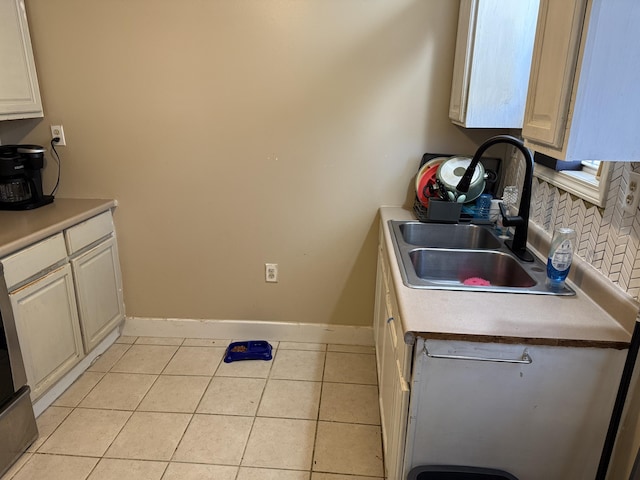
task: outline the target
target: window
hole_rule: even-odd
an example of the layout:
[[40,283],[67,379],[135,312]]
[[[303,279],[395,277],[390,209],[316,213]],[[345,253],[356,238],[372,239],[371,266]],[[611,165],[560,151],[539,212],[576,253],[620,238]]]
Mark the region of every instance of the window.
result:
[[611,162],[587,161],[580,162],[580,165],[574,170],[557,170],[562,167],[563,161],[558,161],[556,169],[541,164],[536,162],[533,175],[539,178],[600,207],[604,207],[609,183],[609,174]]

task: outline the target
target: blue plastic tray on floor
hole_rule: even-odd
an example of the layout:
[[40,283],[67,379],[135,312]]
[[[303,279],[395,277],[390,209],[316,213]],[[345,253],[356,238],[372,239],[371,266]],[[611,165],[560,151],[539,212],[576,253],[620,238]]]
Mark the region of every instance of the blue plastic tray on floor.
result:
[[230,343],[226,350],[224,360],[225,363],[242,360],[263,360],[267,361],[272,359],[272,346],[266,341],[244,341],[240,342],[234,342]]

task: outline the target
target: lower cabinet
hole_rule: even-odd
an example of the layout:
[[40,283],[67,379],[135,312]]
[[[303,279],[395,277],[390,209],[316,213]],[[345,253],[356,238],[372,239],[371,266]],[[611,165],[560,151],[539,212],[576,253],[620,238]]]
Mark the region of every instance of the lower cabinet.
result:
[[54,385],[102,341],[124,318],[124,306],[117,246],[111,212],[107,211],[1,259],[2,276],[14,315],[28,383],[31,388],[31,398],[33,403]]
[[411,350],[404,342],[400,317],[395,301],[393,288],[388,277],[389,269],[385,259],[385,251],[381,247],[379,254],[374,333],[376,344],[376,354],[378,365],[379,399],[383,442],[383,450],[386,479],[402,479],[404,449],[404,441],[406,434],[410,391],[408,382]]
[[416,337],[413,345],[406,344],[384,242],[380,241],[374,322],[385,471],[387,480],[405,480],[412,468],[427,465],[450,465],[492,468],[507,471],[521,480],[540,480],[593,479],[596,472],[627,351],[605,348],[528,345],[447,340]]
[[9,294],[21,347],[27,380],[31,388],[32,399],[36,399],[58,380],[84,356],[70,265],[66,264]]

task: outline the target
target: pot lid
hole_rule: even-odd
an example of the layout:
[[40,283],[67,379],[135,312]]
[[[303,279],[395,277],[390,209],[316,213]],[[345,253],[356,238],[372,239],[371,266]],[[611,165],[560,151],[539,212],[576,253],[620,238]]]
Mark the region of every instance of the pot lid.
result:
[[[442,163],[439,167],[438,174],[441,181],[449,188],[455,189],[471,162],[473,158],[460,156],[458,157],[452,157]],[[471,186],[478,185],[482,185],[484,182],[484,166],[479,162],[474,172],[471,182]]]

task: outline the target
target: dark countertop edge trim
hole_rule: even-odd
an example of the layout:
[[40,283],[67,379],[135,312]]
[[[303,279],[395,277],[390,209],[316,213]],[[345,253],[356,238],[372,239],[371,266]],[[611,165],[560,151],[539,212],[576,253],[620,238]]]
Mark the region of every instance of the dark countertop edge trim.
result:
[[475,335],[434,332],[412,332],[413,336],[422,338],[426,340],[430,339],[435,340],[449,340],[486,343],[518,344],[529,345],[586,348],[590,347],[597,348],[609,348],[619,350],[625,350],[629,348],[629,342],[602,341],[571,339],[557,339],[545,338],[523,337],[508,337],[485,335]]

